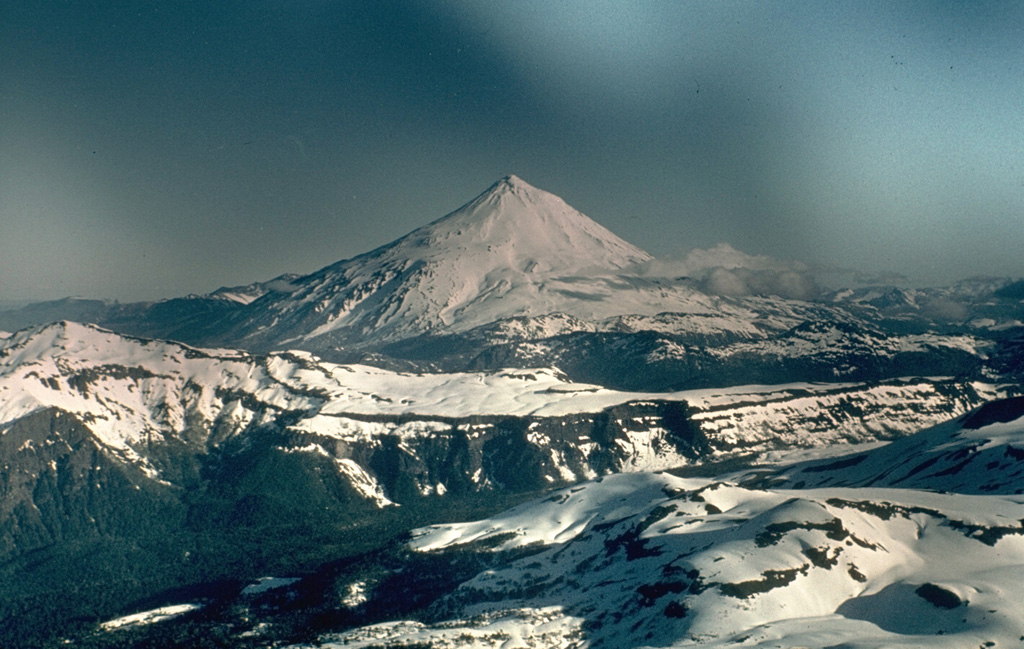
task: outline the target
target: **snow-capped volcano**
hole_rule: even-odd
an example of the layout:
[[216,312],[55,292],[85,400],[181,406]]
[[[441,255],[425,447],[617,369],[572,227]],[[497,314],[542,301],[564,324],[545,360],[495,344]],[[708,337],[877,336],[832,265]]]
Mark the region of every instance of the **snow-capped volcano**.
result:
[[[563,313],[591,321],[628,313],[656,313],[665,309],[708,312],[711,298],[678,287],[668,299],[654,281],[641,279],[631,269],[653,258],[566,204],[560,197],[534,187],[515,176],[507,176],[461,208],[385,246],[295,280],[293,293],[269,295],[253,304],[251,317],[238,325],[230,337],[267,344],[299,344],[325,335],[335,342],[392,340],[427,333],[460,332],[505,318]],[[654,290],[661,298],[651,299]]]
[[649,254],[625,241],[567,204],[559,197],[530,185],[513,174],[498,181],[482,194],[461,208],[366,256],[390,259],[419,257],[425,260],[449,260],[455,256],[459,257],[461,269],[484,275],[507,270],[524,274],[551,273],[572,274],[591,269],[602,271],[619,270],[653,259]]

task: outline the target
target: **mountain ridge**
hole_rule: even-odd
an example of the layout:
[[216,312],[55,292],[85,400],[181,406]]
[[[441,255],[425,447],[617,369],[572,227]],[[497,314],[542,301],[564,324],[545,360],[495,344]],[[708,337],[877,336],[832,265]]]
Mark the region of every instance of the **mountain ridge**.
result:
[[[16,330],[28,325],[62,319],[91,322],[130,335],[177,340],[200,347],[237,347],[260,353],[298,347],[338,362],[368,362],[386,367],[446,370],[478,369],[481,363],[536,363],[529,351],[535,341],[587,346],[587,333],[658,334],[666,345],[709,347],[776,337],[808,320],[847,322],[866,330],[882,329],[886,334],[976,334],[993,340],[1011,337],[1024,320],[1024,306],[1004,279],[969,283],[943,289],[848,289],[797,300],[813,282],[800,264],[744,254],[723,243],[707,251],[692,251],[682,265],[650,256],[568,205],[564,200],[511,175],[501,179],[465,205],[383,246],[303,275],[282,275],[272,280],[156,302],[127,304],[95,300],[68,300],[40,303],[0,314],[0,329]],[[434,351],[446,347],[457,352],[440,362]],[[673,387],[679,384],[669,381],[657,385]]]

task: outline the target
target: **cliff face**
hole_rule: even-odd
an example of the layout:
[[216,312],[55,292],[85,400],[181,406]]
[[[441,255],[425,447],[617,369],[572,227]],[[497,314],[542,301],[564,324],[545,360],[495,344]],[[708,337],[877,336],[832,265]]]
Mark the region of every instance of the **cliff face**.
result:
[[329,435],[295,426],[285,429],[289,452],[313,453],[330,458],[355,477],[358,472],[367,496],[401,502],[432,495],[462,495],[477,491],[532,491],[569,484],[613,472],[666,467],[695,462],[713,451],[707,437],[691,418],[686,404],[677,400],[622,403],[595,413],[576,413],[555,417],[505,416],[475,416],[463,418],[381,417],[342,415],[334,422],[348,433]]

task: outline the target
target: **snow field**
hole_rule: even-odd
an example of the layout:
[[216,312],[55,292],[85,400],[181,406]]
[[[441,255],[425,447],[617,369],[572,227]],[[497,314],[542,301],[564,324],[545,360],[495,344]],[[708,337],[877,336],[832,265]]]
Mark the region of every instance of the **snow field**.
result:
[[[511,607],[563,605],[566,614],[586,619],[590,646],[766,646],[798,647],[810,637],[833,638],[833,644],[854,647],[911,646],[980,646],[984,641],[1015,642],[1024,632],[1024,621],[1016,604],[1024,595],[1024,496],[968,496],[895,489],[754,490],[706,480],[685,480],[662,474],[621,474],[568,489],[485,521],[425,528],[410,543],[418,551],[437,551],[491,538],[503,540],[494,551],[538,545],[547,548],[505,568],[488,571],[463,584],[450,599],[452,610],[471,616]],[[514,593],[533,593],[523,600]]]

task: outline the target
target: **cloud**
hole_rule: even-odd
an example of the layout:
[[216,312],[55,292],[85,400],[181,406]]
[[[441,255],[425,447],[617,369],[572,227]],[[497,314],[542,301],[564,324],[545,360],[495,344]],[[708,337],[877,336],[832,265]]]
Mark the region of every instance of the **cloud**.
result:
[[750,255],[736,249],[727,243],[720,243],[708,249],[694,249],[687,254],[683,261],[688,267],[695,269],[709,269],[713,268],[740,269],[755,271],[806,272],[809,268],[806,264],[796,261],[776,259],[765,255]]
[[968,308],[964,305],[947,298],[939,297],[927,300],[921,306],[921,310],[923,314],[936,320],[953,321],[961,321],[967,318],[969,314]]
[[884,285],[904,286],[909,284],[910,280],[907,276],[901,273],[894,272],[867,273],[860,271],[847,270],[849,271],[835,271],[838,273],[844,273],[850,275],[854,283],[867,286]]
[[682,260],[655,260],[645,264],[642,270],[643,274],[650,277],[668,277],[676,280],[687,279],[693,282],[702,290],[708,293],[725,296],[776,296],[793,299],[812,299],[821,294],[822,290],[809,267],[801,262],[774,258],[762,255],[750,255],[737,250],[727,243],[721,243],[711,248],[691,250]]
[[720,267],[716,267],[711,269],[701,281],[702,288],[708,292],[721,295],[738,296],[750,295],[752,292],[745,278],[740,276],[747,273],[737,273],[735,269],[731,270]]

